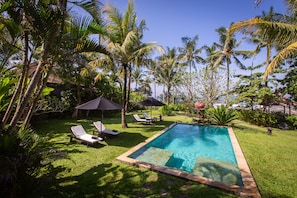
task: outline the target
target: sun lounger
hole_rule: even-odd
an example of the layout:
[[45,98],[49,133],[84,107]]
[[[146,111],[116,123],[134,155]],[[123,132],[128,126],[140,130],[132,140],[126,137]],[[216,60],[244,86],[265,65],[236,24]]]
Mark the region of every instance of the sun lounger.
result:
[[100,121],[96,121],[98,122],[93,122],[94,126],[95,126],[99,133],[114,135],[116,135],[120,134],[120,132],[115,130],[112,130],[105,128],[104,124]]
[[158,120],[156,117],[151,117],[147,115],[148,114],[144,112],[142,113],[144,117],[144,118],[148,120],[152,120],[154,122]]
[[86,132],[82,126],[80,125],[76,126],[72,126],[71,129],[73,135],[72,137],[76,138],[76,139],[81,141],[82,142],[88,144],[86,145],[97,143],[102,140],[103,140],[103,138],[91,135],[86,133]]
[[147,119],[140,118],[138,114],[134,114],[133,116],[136,121],[139,122],[146,123],[150,123],[153,121],[151,119],[147,120]]

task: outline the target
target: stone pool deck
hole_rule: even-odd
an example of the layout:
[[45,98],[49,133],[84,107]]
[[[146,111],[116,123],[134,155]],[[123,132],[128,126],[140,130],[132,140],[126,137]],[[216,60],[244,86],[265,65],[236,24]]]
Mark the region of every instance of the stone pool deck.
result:
[[175,169],[172,169],[164,166],[151,164],[146,162],[134,159],[129,157],[133,153],[169,129],[178,123],[173,124],[137,145],[117,158],[120,161],[132,165],[164,173],[194,181],[216,188],[229,192],[242,197],[247,197],[260,198],[261,196],[255,181],[247,163],[244,156],[236,137],[231,127],[228,127],[229,134],[233,147],[236,158],[241,174],[243,185],[243,187],[235,185],[228,185],[224,183],[216,181],[189,173]]

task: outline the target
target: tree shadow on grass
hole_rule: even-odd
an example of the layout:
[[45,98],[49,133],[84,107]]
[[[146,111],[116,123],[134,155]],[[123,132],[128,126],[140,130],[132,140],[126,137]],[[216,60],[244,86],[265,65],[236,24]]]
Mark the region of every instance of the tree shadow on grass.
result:
[[62,167],[52,167],[50,180],[48,174],[40,178],[37,187],[26,197],[211,197],[216,198],[228,195],[223,197],[234,197],[221,191],[213,189],[197,183],[178,178],[172,176],[135,167],[117,163],[104,163],[93,167],[80,175],[58,178],[53,178],[54,175],[66,170]]
[[133,147],[139,143],[144,141],[144,140],[148,138],[138,133],[121,132],[117,137],[111,137],[113,138],[107,137],[104,141],[109,145],[118,146],[122,147],[126,147],[128,148]]

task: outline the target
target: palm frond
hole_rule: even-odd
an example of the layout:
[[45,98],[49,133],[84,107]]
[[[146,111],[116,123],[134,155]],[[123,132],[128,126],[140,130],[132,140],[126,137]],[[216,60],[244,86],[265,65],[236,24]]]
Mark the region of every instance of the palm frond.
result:
[[260,18],[254,18],[248,20],[242,21],[235,23],[230,26],[230,32],[233,33],[241,31],[245,32],[249,32],[256,31],[256,29],[260,29],[265,37],[271,40],[275,40],[279,43],[283,45],[285,45],[289,42],[296,41],[297,27],[295,24],[284,23],[280,22],[273,22],[264,20]]
[[294,42],[282,50],[275,56],[271,62],[267,67],[265,71],[263,79],[266,80],[267,76],[276,68],[287,58],[296,56],[297,52],[297,42]]
[[81,1],[78,1],[72,2],[73,4],[78,6],[80,7],[90,14],[94,20],[95,21],[98,23],[100,23],[102,22],[101,15],[101,6],[103,6],[103,5],[100,1],[96,0],[85,0]]
[[85,39],[85,40],[81,42],[78,44],[77,44],[76,48],[76,52],[96,52],[105,54],[109,54],[109,53],[106,49],[106,48],[98,44],[99,43],[95,40]]

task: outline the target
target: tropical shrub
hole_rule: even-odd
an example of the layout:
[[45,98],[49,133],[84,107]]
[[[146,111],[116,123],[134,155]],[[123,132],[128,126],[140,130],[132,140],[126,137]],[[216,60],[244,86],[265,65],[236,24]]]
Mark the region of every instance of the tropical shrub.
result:
[[259,110],[240,110],[239,113],[239,119],[259,126],[272,127],[277,127],[278,121],[278,115],[275,113],[270,113]]
[[194,105],[191,101],[191,103],[186,102],[188,103],[184,103],[183,106],[183,110],[186,112],[191,113],[195,113]]
[[22,130],[21,128],[18,133],[14,133],[14,135],[8,135],[4,134],[0,135],[0,197],[22,197],[25,193],[25,191],[33,190],[35,180],[32,176],[36,174],[37,170],[43,166],[50,165],[50,162],[54,159],[61,158],[65,158],[65,153],[60,152],[55,149],[46,150],[46,148],[42,147],[40,143],[44,140],[31,129]]
[[167,116],[172,114],[172,110],[173,112],[172,108],[168,105],[164,105],[165,106],[161,106],[159,109],[159,110],[162,116],[163,115],[167,115]]
[[215,108],[210,108],[206,110],[205,115],[210,121],[212,124],[221,125],[221,126],[226,125],[237,118],[236,113],[231,109],[227,109],[226,107],[222,105],[222,106]]
[[290,129],[297,129],[297,116],[293,115],[289,116],[288,115],[285,119],[287,124]]
[[172,109],[174,111],[182,111],[184,109],[182,105],[178,104],[169,104],[170,109]]

